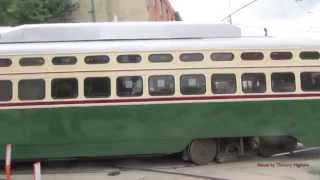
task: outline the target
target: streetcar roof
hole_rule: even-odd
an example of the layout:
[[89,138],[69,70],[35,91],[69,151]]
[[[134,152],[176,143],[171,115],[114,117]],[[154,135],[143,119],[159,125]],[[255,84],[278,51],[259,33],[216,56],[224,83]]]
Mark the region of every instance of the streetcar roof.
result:
[[52,24],[24,25],[10,28],[6,28],[2,32],[0,28],[0,43],[15,43],[38,42],[58,42],[81,41],[119,40],[136,40],[159,39],[183,39],[206,38],[230,38],[241,37],[241,29],[235,26],[227,24],[210,24],[196,23],[174,22],[120,22],[118,23],[110,22],[104,23],[74,23]]
[[65,42],[43,43],[30,43],[8,44],[0,44],[0,55],[14,55],[23,54],[27,55],[40,54],[61,54],[84,53],[106,52],[104,53],[113,52],[124,52],[122,53],[131,52],[156,51],[160,52],[173,51],[190,51],[213,50],[254,50],[275,49],[283,50],[290,49],[307,49],[318,50],[320,45],[320,40],[316,39],[294,39],[272,38],[222,38],[218,39],[202,39],[180,40],[143,40],[105,41],[83,42]]

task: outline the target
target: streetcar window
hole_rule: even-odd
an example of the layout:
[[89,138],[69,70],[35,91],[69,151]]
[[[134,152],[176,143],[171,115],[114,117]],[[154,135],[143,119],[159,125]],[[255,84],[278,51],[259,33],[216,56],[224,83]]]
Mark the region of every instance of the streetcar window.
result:
[[226,52],[223,52],[219,53],[212,53],[211,55],[211,59],[214,61],[232,61],[234,58],[234,54],[232,53]]
[[185,95],[191,95],[204,94],[206,91],[206,83],[205,76],[203,75],[182,75],[180,81],[181,81],[180,88],[181,93]]
[[120,63],[137,63],[141,62],[142,58],[141,56],[136,54],[131,54],[133,55],[121,55],[117,57],[117,61]]
[[306,60],[318,60],[320,57],[320,53],[317,51],[305,51],[300,53],[300,58]]
[[53,64],[56,65],[72,65],[76,64],[77,60],[77,58],[73,56],[67,56],[63,57],[54,57],[52,61]]
[[272,73],[271,77],[272,91],[275,92],[294,92],[296,88],[295,83],[295,77],[294,73]]
[[110,78],[104,77],[89,77],[91,78],[86,78],[84,81],[84,93],[85,97],[90,98],[96,98],[109,97],[111,93],[111,85]]
[[62,79],[53,79],[51,83],[51,94],[53,99],[69,99],[76,98],[78,95],[78,83],[77,79],[73,78],[64,78]]
[[18,84],[19,88],[18,91],[18,95],[20,100],[40,100],[45,98],[45,81],[42,79],[33,79],[31,80],[20,80]]
[[33,57],[29,58],[21,58],[19,62],[21,66],[39,66],[43,65],[45,61],[44,60],[43,58],[39,57]]
[[153,54],[149,56],[149,61],[154,63],[161,62],[171,62],[173,60],[173,56],[170,54]]
[[232,94],[236,93],[237,88],[236,83],[236,78],[235,74],[216,74],[212,75],[211,84],[212,82],[212,92],[216,94]]
[[303,91],[320,91],[320,72],[303,72],[300,74],[301,80],[301,86]]
[[109,62],[110,60],[110,58],[109,57],[104,55],[99,55],[101,56],[89,56],[85,57],[85,63],[88,64],[105,64]]
[[246,73],[242,75],[242,89],[244,93],[262,93],[266,92],[266,79],[265,74],[261,73]]
[[293,58],[293,54],[290,52],[272,52],[271,55],[270,54],[272,60],[289,60]]
[[162,75],[160,76],[153,76],[149,77],[149,94],[152,96],[158,96],[173,95],[175,90],[175,86],[174,77],[170,75]]
[[12,62],[11,59],[1,59],[0,57],[0,67],[7,67],[11,66]]
[[12,98],[12,82],[8,80],[0,80],[0,101],[10,101]]
[[126,76],[124,77],[118,77],[117,80],[117,95],[120,97],[126,97],[141,96],[143,93],[143,82],[142,77],[138,76]]
[[185,62],[200,61],[204,60],[204,55],[200,53],[185,53],[180,55],[180,60]]
[[241,54],[241,59],[243,60],[252,61],[259,60],[263,60],[264,58],[264,54],[260,52],[245,52]]

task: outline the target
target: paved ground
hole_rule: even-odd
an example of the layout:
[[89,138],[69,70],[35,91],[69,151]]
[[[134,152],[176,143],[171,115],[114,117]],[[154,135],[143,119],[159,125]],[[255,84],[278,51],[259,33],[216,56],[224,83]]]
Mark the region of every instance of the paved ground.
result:
[[[259,180],[291,180],[295,179],[300,180],[320,180],[320,147],[309,151],[298,152],[291,156],[285,155],[265,159],[263,158],[255,157],[242,159],[236,162],[231,162],[219,164],[214,163],[204,166],[196,166],[190,163],[184,162],[176,157],[138,158],[91,160],[77,160],[46,162],[43,163],[43,180],[127,180],[194,180],[246,180],[250,179]],[[32,180],[32,165],[29,163],[20,163],[15,165],[13,180]]]

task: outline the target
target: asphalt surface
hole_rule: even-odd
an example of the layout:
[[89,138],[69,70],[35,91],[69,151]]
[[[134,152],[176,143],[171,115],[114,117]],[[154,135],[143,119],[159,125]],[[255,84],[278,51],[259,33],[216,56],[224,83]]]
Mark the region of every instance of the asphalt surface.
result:
[[[291,155],[285,154],[269,158],[251,157],[242,158],[236,161],[221,163],[213,163],[203,166],[197,166],[189,162],[185,162],[176,156],[137,158],[89,159],[58,160],[42,162],[42,179],[46,180],[127,180],[194,180],[245,180],[251,179],[268,180],[320,180],[320,148],[312,148],[308,150],[302,150]],[[14,163],[13,180],[32,180],[32,162]]]

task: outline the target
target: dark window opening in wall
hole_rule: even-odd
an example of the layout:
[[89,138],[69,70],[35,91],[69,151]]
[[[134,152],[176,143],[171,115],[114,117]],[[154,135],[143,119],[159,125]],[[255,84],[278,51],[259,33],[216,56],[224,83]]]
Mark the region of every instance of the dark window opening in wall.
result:
[[301,86],[303,91],[320,91],[320,72],[302,72],[300,75],[301,82]]
[[246,73],[242,75],[242,89],[244,93],[262,93],[266,92],[266,79],[265,74],[261,73]]
[[84,93],[85,97],[90,98],[98,98],[109,97],[111,94],[111,85],[110,78],[106,77],[89,77],[91,78],[86,78],[84,81]]
[[53,99],[70,99],[78,97],[78,83],[77,79],[73,78],[65,78],[61,79],[53,79],[51,83],[51,94]]
[[12,98],[12,82],[8,80],[0,80],[0,101],[10,101]]
[[212,53],[211,55],[211,59],[214,61],[232,61],[234,58],[234,54],[229,52],[222,52],[220,53]]
[[45,61],[44,60],[43,58],[39,57],[32,57],[28,58],[21,58],[19,62],[21,66],[39,66],[43,65]]
[[300,53],[300,58],[304,60],[318,60],[320,57],[320,53],[317,51],[305,51]]
[[120,63],[137,63],[141,62],[142,58],[141,56],[136,54],[131,54],[133,55],[121,55],[117,57],[117,61]]
[[53,64],[56,65],[73,65],[77,63],[77,58],[73,56],[66,56],[64,57],[54,57],[52,61]]
[[89,56],[85,57],[85,63],[88,64],[105,64],[109,62],[110,60],[110,58],[109,57],[104,55],[99,55],[101,56]]
[[142,96],[143,92],[143,82],[142,77],[138,76],[126,76],[124,77],[118,77],[117,80],[117,95],[120,97],[127,97]]
[[150,76],[149,79],[149,94],[152,96],[158,96],[173,95],[175,91],[175,85],[174,76],[170,75],[160,75],[158,76]]
[[235,74],[216,74],[212,75],[211,84],[212,82],[212,92],[216,94],[232,94],[236,93],[237,89],[236,81],[236,77]]
[[6,59],[0,58],[0,67],[7,67],[11,66],[12,62],[11,59],[8,59],[4,58]]
[[180,79],[180,88],[181,94],[186,95],[195,95],[204,94],[206,91],[206,80],[204,75],[194,74],[196,75],[182,75]]
[[19,85],[18,94],[20,100],[40,100],[45,98],[45,81],[42,79],[34,79],[30,80],[23,80],[19,81]]
[[153,54],[149,56],[149,61],[154,63],[161,62],[169,62],[173,61],[173,56],[170,54]]
[[293,54],[290,52],[272,52],[271,55],[270,54],[272,60],[291,60],[293,58]]
[[296,88],[295,82],[295,78],[294,73],[272,73],[271,77],[272,91],[275,92],[294,92]]
[[252,61],[263,60],[264,58],[264,54],[261,52],[245,52],[241,54],[241,59],[243,60]]
[[180,55],[180,60],[185,62],[200,61],[204,60],[204,55],[201,53],[185,53]]

